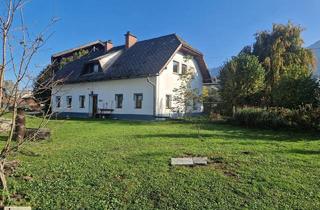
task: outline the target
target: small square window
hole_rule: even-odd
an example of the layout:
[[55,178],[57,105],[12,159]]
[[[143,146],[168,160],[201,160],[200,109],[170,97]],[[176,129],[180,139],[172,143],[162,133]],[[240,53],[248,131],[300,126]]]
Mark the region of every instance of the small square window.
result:
[[143,94],[141,93],[137,93],[139,94],[134,94],[135,108],[137,109],[141,109],[142,108]]
[[167,109],[171,109],[172,105],[171,107],[172,103],[172,96],[170,95],[166,95],[166,107]]
[[60,96],[56,96],[56,107],[59,108],[61,107],[61,97]]
[[175,73],[179,73],[179,62],[175,61],[173,61],[173,72]]
[[115,97],[116,104],[116,108],[120,109],[121,107],[122,109],[123,99],[123,94],[116,94]]
[[86,96],[82,95],[80,96],[79,97],[79,107],[81,108],[85,108],[85,97]]
[[72,108],[72,96],[67,96],[66,98],[67,104],[67,108]]

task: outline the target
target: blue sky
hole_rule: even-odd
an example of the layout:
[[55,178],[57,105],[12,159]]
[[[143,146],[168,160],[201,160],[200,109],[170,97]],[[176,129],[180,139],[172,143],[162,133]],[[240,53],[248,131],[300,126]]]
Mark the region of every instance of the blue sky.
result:
[[[111,39],[116,46],[124,43],[124,33],[129,30],[141,40],[155,37],[172,33],[176,33],[196,48],[202,51],[209,67],[217,67],[233,55],[237,54],[243,46],[250,44],[254,41],[254,34],[260,30],[271,29],[272,23],[285,23],[289,20],[304,27],[303,37],[307,46],[320,40],[320,0],[314,0],[206,0],[99,0],[31,0],[24,9],[25,19],[30,31],[35,34],[46,26],[52,17],[57,17],[61,18],[50,30],[54,33],[45,46],[34,59],[31,67],[36,74],[44,66],[49,63],[51,54],[98,39],[105,40]],[[9,73],[7,79],[12,78]]]

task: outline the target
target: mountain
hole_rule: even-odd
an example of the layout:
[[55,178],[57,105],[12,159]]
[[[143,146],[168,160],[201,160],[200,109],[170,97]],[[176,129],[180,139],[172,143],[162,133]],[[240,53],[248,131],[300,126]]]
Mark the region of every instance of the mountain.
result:
[[313,51],[316,57],[317,61],[317,68],[315,74],[315,75],[320,76],[320,40],[316,42],[308,47],[310,49]]
[[221,67],[215,67],[213,68],[209,68],[209,70],[211,77],[217,77],[219,74]]

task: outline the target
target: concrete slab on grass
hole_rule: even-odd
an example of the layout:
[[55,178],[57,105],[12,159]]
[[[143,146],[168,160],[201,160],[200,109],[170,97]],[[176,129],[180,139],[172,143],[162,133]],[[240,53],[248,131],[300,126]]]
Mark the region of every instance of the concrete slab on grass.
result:
[[3,208],[5,209],[3,210],[31,210],[31,207],[21,207],[8,206]]
[[193,161],[192,158],[171,158],[171,165],[184,166],[191,166],[193,165]]
[[208,158],[206,157],[193,157],[192,160],[193,158],[193,163],[196,165],[207,165],[208,161]]
[[171,158],[171,165],[176,166],[185,166],[202,165],[207,165],[208,160],[207,157],[187,157],[185,158]]

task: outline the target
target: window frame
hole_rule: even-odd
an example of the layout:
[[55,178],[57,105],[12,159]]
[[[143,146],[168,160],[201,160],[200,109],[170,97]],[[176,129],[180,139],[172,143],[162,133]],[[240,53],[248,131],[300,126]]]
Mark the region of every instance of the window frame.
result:
[[165,102],[165,105],[166,109],[171,109],[172,107],[172,95],[170,94],[166,94],[165,98],[166,96],[165,100],[166,98]]
[[[175,74],[179,74],[180,68],[180,62],[173,60],[173,64],[172,69],[173,67],[172,72]],[[177,67],[177,71],[175,71],[175,67]]]
[[[143,93],[135,93],[134,96],[134,103],[135,109],[142,109],[143,103]],[[139,95],[140,97],[141,95],[141,103],[139,104],[137,103]],[[141,106],[136,106],[139,105]]]
[[[186,74],[188,70],[188,66],[186,64],[182,64],[181,70],[181,74]],[[185,66],[185,70],[184,68]]]
[[192,100],[192,111],[197,111],[198,109],[199,100],[194,98]]
[[61,108],[61,96],[56,96],[55,99],[56,104],[56,108]]
[[[86,99],[85,95],[79,95],[79,108],[81,109],[85,108],[85,99]],[[82,100],[83,98],[83,102]]]
[[[66,104],[67,108],[71,109],[72,107],[72,96],[66,96]],[[70,98],[70,102],[69,100]]]
[[[122,109],[123,107],[123,94],[115,94],[115,100],[116,108],[118,109]],[[121,102],[119,105],[120,100],[119,102],[119,97],[121,97]]]
[[[99,71],[99,64],[97,63],[93,63],[92,66],[92,73],[98,73]],[[97,67],[97,69],[94,68]]]
[[191,67],[190,66],[191,79],[195,79],[196,69],[197,68]]
[[[101,67],[99,63],[95,62],[92,62],[85,64],[82,75],[93,74],[101,72]],[[97,70],[96,68],[97,71],[95,71],[95,66],[97,66]]]

